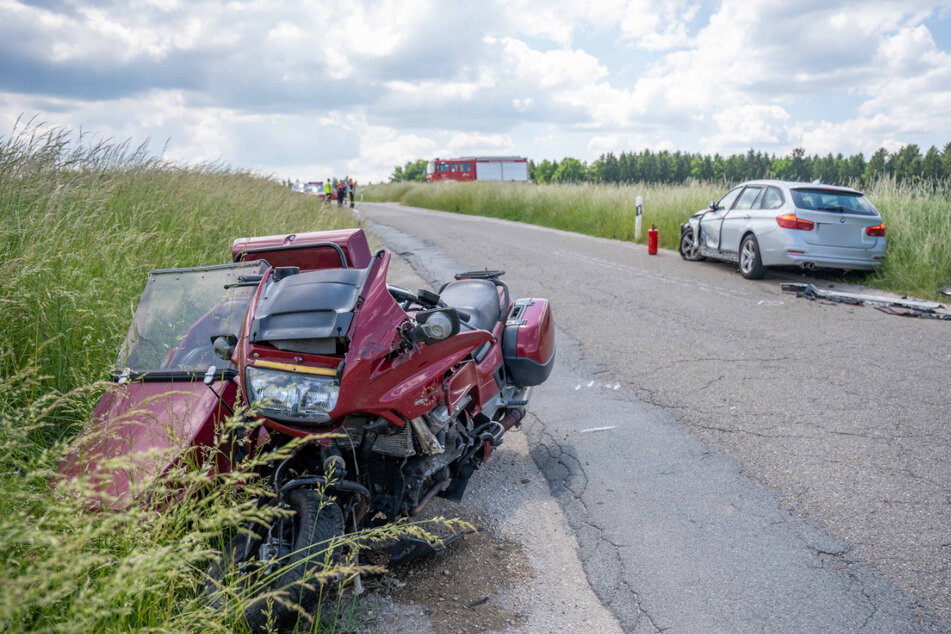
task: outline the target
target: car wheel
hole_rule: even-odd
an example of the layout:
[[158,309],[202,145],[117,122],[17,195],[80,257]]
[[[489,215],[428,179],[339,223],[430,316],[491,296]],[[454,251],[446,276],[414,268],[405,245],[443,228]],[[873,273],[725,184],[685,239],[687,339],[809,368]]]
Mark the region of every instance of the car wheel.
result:
[[683,259],[689,261],[699,261],[705,258],[699,254],[699,247],[696,243],[694,237],[694,229],[688,225],[682,232],[680,244],[680,254]]
[[739,271],[746,279],[759,279],[763,278],[765,274],[765,270],[756,238],[754,234],[748,234],[743,240],[740,247],[739,258]]

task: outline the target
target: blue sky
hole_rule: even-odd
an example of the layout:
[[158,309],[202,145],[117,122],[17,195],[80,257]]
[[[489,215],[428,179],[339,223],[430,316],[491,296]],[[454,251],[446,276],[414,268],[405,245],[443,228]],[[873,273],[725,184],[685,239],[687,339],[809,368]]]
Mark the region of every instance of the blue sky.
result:
[[537,160],[572,156],[589,162],[603,152],[639,151],[645,148],[728,154],[752,148],[781,155],[799,146],[811,153],[870,153],[881,146],[894,150],[906,143],[942,147],[951,140],[951,1],[746,1],[546,0],[286,2],[155,0],[144,1],[0,0],[0,135],[10,135],[19,116],[138,143],[150,138],[155,151],[180,162],[219,161],[281,177],[306,180],[348,174],[363,182],[386,179],[394,166],[413,159],[478,154],[518,154]]

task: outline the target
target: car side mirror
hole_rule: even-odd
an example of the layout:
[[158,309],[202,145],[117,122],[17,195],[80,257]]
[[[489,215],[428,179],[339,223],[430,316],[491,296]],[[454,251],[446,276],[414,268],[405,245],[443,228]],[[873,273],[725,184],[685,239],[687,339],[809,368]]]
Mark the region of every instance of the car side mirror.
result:
[[711,211],[715,211],[719,209],[719,208],[716,202],[712,201],[709,204],[709,208]]
[[216,356],[225,361],[229,361],[233,355],[237,344],[238,338],[233,334],[227,333],[225,334],[212,335],[211,339],[212,345]]
[[415,317],[417,324],[412,331],[413,340],[430,345],[443,341],[459,333],[460,329],[460,317],[454,308],[441,308],[432,310],[418,312]]

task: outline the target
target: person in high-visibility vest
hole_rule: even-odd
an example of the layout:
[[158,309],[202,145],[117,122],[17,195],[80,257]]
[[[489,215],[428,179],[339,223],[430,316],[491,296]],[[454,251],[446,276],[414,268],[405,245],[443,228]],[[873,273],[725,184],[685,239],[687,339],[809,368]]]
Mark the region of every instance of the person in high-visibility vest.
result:
[[323,187],[325,195],[325,202],[331,202],[332,198],[332,191],[331,184],[329,176],[324,182]]
[[348,188],[350,207],[353,208],[354,206],[354,202],[355,182],[353,178],[350,178],[348,184]]
[[337,182],[336,189],[338,206],[342,206],[345,195],[346,187],[346,183],[344,180],[340,180]]

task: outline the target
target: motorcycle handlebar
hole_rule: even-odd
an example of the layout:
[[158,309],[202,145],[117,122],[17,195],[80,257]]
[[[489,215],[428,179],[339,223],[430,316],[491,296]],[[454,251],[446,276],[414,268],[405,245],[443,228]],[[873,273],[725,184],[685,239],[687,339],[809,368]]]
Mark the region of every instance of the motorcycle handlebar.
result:
[[[397,302],[408,302],[422,304],[419,297],[415,294],[403,288],[387,284],[387,289]],[[471,318],[471,314],[458,308],[454,308],[462,321],[468,322]],[[444,308],[449,307],[444,301],[440,300],[435,304],[439,307]]]

